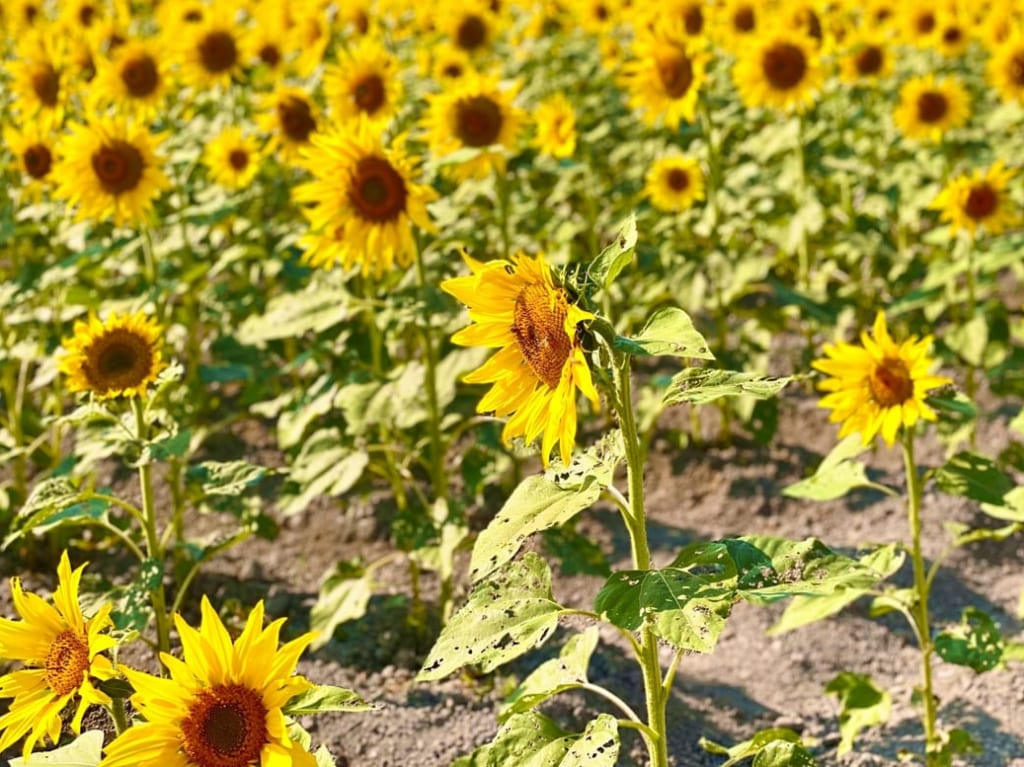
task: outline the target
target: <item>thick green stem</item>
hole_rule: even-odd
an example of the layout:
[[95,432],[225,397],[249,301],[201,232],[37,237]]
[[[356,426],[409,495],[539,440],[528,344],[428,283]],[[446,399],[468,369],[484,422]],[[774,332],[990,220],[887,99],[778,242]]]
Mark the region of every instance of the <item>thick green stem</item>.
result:
[[109,708],[115,728],[115,734],[119,736],[129,728],[128,720],[125,711],[125,702],[123,698],[116,697],[112,697]]
[[932,754],[939,746],[936,725],[936,706],[933,691],[931,661],[934,648],[931,637],[928,606],[930,589],[921,548],[921,511],[922,489],[921,478],[916,466],[914,455],[914,438],[912,430],[904,429],[902,442],[908,487],[908,514],[912,542],[911,553],[916,601],[913,616],[920,645],[922,665],[922,694],[924,710],[923,720],[926,744],[926,756]]
[[[164,553],[158,534],[152,476],[152,463],[145,461],[139,465],[139,475],[142,499],[143,522],[147,556],[157,564],[160,574],[158,583],[149,593],[154,612],[157,635],[157,647],[160,652],[170,652],[169,618],[163,581]],[[146,422],[144,405],[140,397],[136,397],[131,400],[136,419],[137,435],[140,441],[146,441],[148,437],[148,426]]]

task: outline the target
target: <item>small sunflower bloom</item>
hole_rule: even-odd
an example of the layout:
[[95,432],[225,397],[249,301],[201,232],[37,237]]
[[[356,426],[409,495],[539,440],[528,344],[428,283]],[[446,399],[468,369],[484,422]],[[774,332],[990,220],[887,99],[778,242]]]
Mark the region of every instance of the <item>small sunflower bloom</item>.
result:
[[879,433],[888,446],[893,446],[901,427],[910,428],[920,419],[935,421],[938,416],[924,401],[928,391],[950,383],[951,379],[930,374],[934,363],[927,354],[933,339],[929,336],[919,340],[914,335],[898,345],[889,334],[884,313],[878,312],[870,336],[866,331],[861,333],[861,347],[847,343],[827,344],[824,349],[826,357],[813,362],[812,367],[831,376],[820,382],[818,388],[828,393],[819,401],[819,406],[831,410],[830,421],[842,424],[838,435],[840,439],[852,433],[859,433],[866,447]]
[[844,82],[852,84],[873,83],[892,75],[894,60],[893,52],[878,33],[858,36],[851,40],[840,60],[840,79]]
[[98,104],[112,104],[137,116],[147,118],[154,116],[159,110],[167,90],[167,64],[158,39],[143,40],[137,39],[122,44],[112,51],[109,60],[102,60],[99,65],[97,75],[90,88],[90,97]]
[[24,179],[23,190],[26,200],[39,200],[44,189],[49,187],[52,182],[51,172],[56,155],[55,140],[39,121],[29,121],[20,130],[11,126],[3,128],[3,138],[14,159],[14,166]]
[[970,97],[963,85],[954,78],[938,78],[930,74],[908,80],[900,90],[900,102],[894,111],[893,118],[898,128],[907,138],[939,142],[949,130],[963,126],[970,116]]
[[1002,162],[997,162],[984,171],[976,170],[973,174],[956,177],[947,184],[932,203],[931,208],[940,210],[942,220],[949,223],[953,234],[966,229],[973,237],[979,227],[983,227],[988,234],[998,235],[1017,222],[1018,218],[1014,213],[1008,191],[1009,182],[1015,176],[1015,171],[1005,168]]
[[242,72],[243,58],[240,29],[233,16],[231,3],[220,5],[210,5],[201,20],[193,24],[181,25],[177,33],[181,35],[178,52],[181,75],[184,82],[198,90],[206,89],[219,84],[226,85]]
[[694,119],[699,91],[704,82],[708,56],[702,49],[702,44],[689,38],[681,21],[673,24],[668,22],[657,24],[649,31],[638,36],[632,51],[633,57],[623,65],[622,81],[629,94],[630,107],[641,112],[644,122],[651,125],[662,123],[673,130],[684,120],[691,123]]
[[22,620],[0,619],[0,657],[24,662],[25,667],[0,677],[0,698],[12,698],[7,713],[0,717],[0,753],[24,737],[23,758],[27,761],[36,743],[45,736],[56,745],[62,729],[61,713],[77,695],[78,700],[70,728],[79,735],[85,710],[90,704],[110,705],[111,699],[94,685],[94,680],[105,680],[116,676],[111,662],[103,653],[116,645],[115,640],[102,632],[112,625],[110,604],[104,604],[92,618],[85,619],[79,603],[79,585],[84,565],[72,571],[67,552],[63,552],[57,569],[58,581],[52,605],[37,595],[23,591],[18,578],[11,578],[11,591],[14,607]]
[[750,40],[755,40],[759,27],[759,15],[769,9],[762,10],[759,0],[727,0],[715,10],[712,22],[711,37],[728,51],[735,52],[742,50]]
[[557,158],[567,158],[572,156],[575,151],[577,141],[576,116],[571,102],[560,92],[539,103],[534,113],[534,120],[536,127],[535,145],[542,154]]
[[350,49],[339,52],[339,63],[327,68],[324,78],[324,91],[331,116],[340,121],[364,119],[382,130],[395,115],[402,102],[403,89],[399,76],[397,60],[377,41],[365,36]]
[[597,408],[600,402],[580,340],[580,325],[595,317],[571,301],[567,290],[556,282],[543,254],[532,258],[519,253],[509,260],[499,259],[483,263],[464,255],[472,274],[443,281],[441,288],[467,306],[472,324],[456,333],[451,339],[456,345],[498,348],[498,352],[463,379],[469,383],[489,383],[493,386],[477,405],[478,413],[492,412],[499,417],[510,416],[501,435],[506,444],[520,435],[528,444],[541,437],[541,457],[546,467],[551,452],[557,444],[562,465],[569,466],[575,441],[577,423],[576,392],[580,391]]
[[90,391],[100,399],[140,396],[166,366],[160,349],[161,330],[154,320],[141,312],[124,315],[112,314],[103,322],[93,315],[86,321],[75,321],[73,336],[63,342],[64,355],[58,360],[58,369],[67,376],[70,391]]
[[987,68],[988,81],[1004,101],[1024,102],[1024,32],[1016,31],[992,49]]
[[693,206],[695,202],[704,199],[704,178],[698,161],[692,157],[682,156],[666,156],[655,161],[646,174],[644,193],[658,210],[665,212],[682,212]]
[[236,127],[230,127],[208,143],[203,156],[204,163],[209,169],[211,178],[218,184],[230,190],[238,190],[247,187],[255,177],[259,169],[262,157],[260,149],[254,137],[245,135]]
[[745,49],[740,50],[732,71],[733,80],[745,105],[749,108],[770,107],[785,112],[801,112],[813,105],[824,79],[824,73],[814,40],[801,31],[777,27],[771,31],[760,34]]
[[286,162],[293,163],[300,157],[301,151],[309,146],[312,137],[317,130],[319,117],[316,107],[309,94],[298,88],[280,87],[266,97],[263,103],[263,110],[257,117],[257,122],[261,129],[270,135],[267,151],[278,152]]
[[278,647],[283,617],[263,628],[264,608],[261,600],[251,612],[240,635],[234,642],[205,595],[201,605],[202,620],[198,631],[178,615],[173,616],[182,644],[183,660],[162,652],[161,658],[170,675],[167,679],[128,669],[123,672],[135,690],[130,700],[145,721],[137,722],[106,747],[101,767],[249,767],[315,767],[317,761],[303,746],[291,738],[282,708],[295,696],[313,687],[310,681],[294,673],[299,657],[316,635],[310,632]]

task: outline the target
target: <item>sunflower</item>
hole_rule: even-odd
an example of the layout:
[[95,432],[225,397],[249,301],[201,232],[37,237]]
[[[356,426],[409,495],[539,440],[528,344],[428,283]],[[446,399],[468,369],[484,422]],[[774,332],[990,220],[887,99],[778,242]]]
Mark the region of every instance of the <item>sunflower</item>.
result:
[[1024,101],[1024,33],[1016,31],[993,50],[988,62],[987,71],[988,79],[990,83],[1004,101]]
[[652,125],[661,122],[672,129],[677,128],[681,120],[693,122],[699,90],[705,79],[707,55],[687,37],[682,23],[678,21],[659,23],[648,31],[639,35],[633,46],[633,58],[624,65],[622,75],[623,84],[629,92],[630,107],[641,111],[645,122]]
[[45,736],[56,745],[62,729],[61,714],[70,701],[80,696],[70,726],[76,734],[80,733],[83,715],[90,704],[110,705],[110,698],[94,686],[93,679],[106,680],[115,675],[111,662],[102,653],[117,645],[114,639],[100,632],[112,625],[110,614],[112,606],[106,602],[90,620],[84,617],[79,603],[78,590],[84,565],[72,571],[66,550],[62,555],[57,569],[58,583],[52,606],[37,595],[24,592],[18,578],[10,579],[12,599],[21,621],[0,618],[0,658],[23,661],[25,667],[0,677],[0,698],[12,698],[8,712],[0,717],[0,754],[24,736],[23,757],[27,762],[36,743]]
[[903,42],[921,48],[930,48],[934,46],[938,27],[938,12],[935,3],[930,0],[911,0],[905,4],[901,6],[900,21]]
[[162,137],[155,137],[145,128],[114,119],[98,118],[87,125],[71,124],[71,134],[63,138],[58,148],[59,160],[53,172],[57,185],[55,194],[68,200],[70,205],[78,207],[78,218],[100,220],[112,218],[115,224],[136,224],[144,220],[161,191],[169,188],[170,182],[160,167],[161,159],[154,153]]
[[433,79],[445,87],[451,87],[469,73],[475,71],[469,55],[461,49],[448,43],[441,43],[431,47],[427,53],[428,57],[426,64]]
[[69,34],[73,35],[80,34],[97,24],[105,14],[106,3],[95,0],[62,0],[60,7],[60,15],[59,19]]
[[138,722],[119,736],[106,748],[101,767],[244,767],[251,764],[266,767],[316,767],[316,759],[290,736],[282,709],[291,698],[313,687],[309,681],[294,673],[299,657],[315,636],[308,632],[278,648],[280,629],[285,619],[277,619],[263,629],[264,608],[262,601],[254,607],[240,636],[234,642],[205,595],[201,604],[202,621],[197,631],[178,615],[174,616],[182,647],[183,660],[162,652],[161,657],[171,676],[165,679],[130,669],[123,672],[135,691],[130,700],[145,722]]
[[649,6],[644,10],[646,22],[649,26],[654,26],[667,20],[674,20],[686,36],[699,38],[707,35],[709,25],[707,16],[711,13],[711,9],[704,0],[668,0],[667,3]]
[[949,59],[961,56],[967,51],[971,40],[971,26],[969,21],[961,11],[948,9],[938,15],[937,20],[935,38],[935,44],[941,54]]
[[28,30],[35,29],[47,23],[43,0],[10,0],[10,2],[5,1],[0,9],[0,18],[5,24],[7,33],[11,39],[19,39]]
[[993,50],[999,47],[1012,36],[1021,31],[1022,18],[1016,0],[997,0],[987,5],[987,12],[974,27],[974,32],[988,50]]
[[245,136],[239,128],[231,126],[207,144],[203,156],[204,162],[210,170],[211,178],[223,187],[234,190],[242,189],[250,184],[258,171],[261,160],[261,153],[255,139],[250,136]]
[[577,22],[585,31],[600,37],[611,33],[612,28],[618,24],[623,15],[622,0],[569,0],[570,11]]
[[217,84],[229,84],[232,78],[241,73],[243,60],[239,27],[233,18],[233,14],[227,10],[228,6],[213,5],[206,9],[203,19],[197,23],[179,28],[180,40],[178,53],[180,69],[183,81],[197,89],[205,89]]
[[457,48],[474,57],[490,50],[498,31],[498,18],[492,13],[487,4],[478,0],[463,3],[443,4],[439,6],[442,11],[437,21],[439,30],[444,33],[451,44]]
[[501,348],[494,356],[464,378],[465,382],[494,384],[477,405],[477,412],[493,412],[498,417],[511,416],[504,427],[502,437],[506,444],[520,435],[529,443],[542,435],[541,456],[545,466],[557,442],[561,463],[568,467],[574,445],[577,421],[576,402],[577,387],[597,409],[599,401],[580,340],[581,325],[595,317],[570,300],[568,291],[556,282],[543,254],[533,258],[520,254],[507,261],[502,259],[484,263],[464,256],[472,274],[444,281],[440,287],[467,306],[472,324],[456,333],[451,340],[457,345]]
[[295,51],[290,47],[287,32],[287,7],[274,3],[262,3],[253,9],[253,24],[242,33],[240,39],[243,61],[248,64],[254,64],[261,69],[263,75],[275,78],[283,76]]
[[267,149],[279,151],[286,161],[291,162],[297,160],[302,149],[309,146],[312,137],[317,129],[318,119],[317,111],[311,98],[304,90],[288,87],[280,87],[265,99],[262,113],[256,119],[262,130],[270,134],[271,139]]
[[295,3],[289,11],[292,15],[292,21],[288,35],[288,48],[299,52],[294,66],[302,77],[308,77],[321,66],[326,52],[334,33],[328,16],[321,4],[314,0],[307,0],[307,2]]
[[954,178],[944,187],[932,204],[931,208],[940,210],[942,220],[950,223],[952,234],[966,229],[973,237],[977,228],[983,226],[988,234],[997,235],[1017,223],[1018,217],[1014,214],[1007,188],[1015,174],[1013,170],[1005,168],[1002,162],[996,162],[985,171],[977,170],[970,176],[965,175]]
[[726,49],[735,52],[744,49],[749,40],[755,39],[758,31],[758,22],[760,14],[760,3],[756,0],[726,0],[714,13],[712,28],[712,36]]
[[559,92],[539,103],[533,115],[536,126],[535,144],[541,153],[557,158],[571,157],[575,150],[577,139],[575,110],[564,94]]
[[[307,249],[304,259],[316,266],[329,267],[339,262],[346,268],[359,264],[363,273],[378,276],[398,265],[408,267],[416,254],[412,226],[433,230],[425,205],[436,197],[431,188],[413,182],[416,164],[407,157],[401,144],[384,149],[378,132],[362,121],[357,129],[350,126],[314,137],[312,148],[303,152],[303,164],[314,176],[314,180],[295,188],[294,198],[300,202],[313,203],[313,207],[304,211],[312,230],[302,242]],[[343,231],[345,239],[339,240],[338,231]]]
[[341,121],[363,118],[378,129],[382,129],[394,117],[402,100],[402,86],[398,76],[398,65],[396,59],[373,38],[364,37],[350,49],[340,52],[338,64],[327,68],[324,78],[324,89],[329,109],[333,117]]
[[851,84],[875,81],[888,77],[893,71],[893,55],[889,47],[877,33],[870,32],[854,35],[840,61],[840,80]]
[[[479,153],[455,166],[454,174],[461,179],[472,177],[483,178],[493,170],[505,172],[505,156],[501,149],[514,151],[522,119],[520,111],[512,105],[518,87],[503,90],[494,77],[471,73],[450,89],[442,93],[429,96],[429,109],[422,124],[427,129],[431,152],[438,156],[444,156],[461,149],[480,149]],[[487,149],[497,146],[498,150]]]
[[677,155],[660,158],[653,163],[646,175],[644,193],[658,210],[666,212],[680,212],[689,209],[697,201],[704,199],[704,181],[700,166],[695,158]]
[[136,39],[120,45],[112,52],[109,60],[100,63],[99,70],[90,90],[90,95],[99,104],[108,103],[141,118],[151,117],[158,111],[167,89],[167,67],[158,41],[153,39],[142,40]]
[[49,131],[38,122],[28,121],[20,130],[12,126],[4,127],[3,132],[3,139],[14,158],[17,169],[25,177],[24,194],[28,200],[39,200],[43,189],[51,183],[51,172],[55,156],[55,143]]
[[749,107],[772,107],[782,111],[802,111],[813,104],[824,77],[814,41],[806,35],[796,31],[778,28],[760,35],[739,53],[739,57],[733,68],[733,79],[744,103]]
[[132,314],[120,315],[113,313],[103,322],[93,315],[86,321],[75,321],[72,337],[63,341],[64,354],[58,359],[58,369],[68,377],[69,391],[90,391],[99,399],[140,396],[166,366],[160,350],[161,330],[154,320],[140,311]]
[[831,422],[842,422],[839,438],[859,431],[866,447],[879,432],[887,445],[892,446],[901,426],[912,427],[919,418],[934,421],[937,415],[925,402],[926,392],[952,382],[948,378],[931,375],[932,360],[926,355],[933,339],[929,336],[918,341],[915,336],[897,345],[889,334],[884,313],[879,311],[870,336],[866,331],[861,334],[862,347],[845,343],[827,344],[824,349],[826,358],[812,362],[813,367],[831,376],[818,384],[818,388],[829,393],[820,400],[820,406],[831,410]]
[[66,42],[53,25],[32,30],[17,42],[15,58],[7,64],[15,105],[23,119],[38,119],[53,127],[58,127],[63,119],[68,98],[68,78],[65,70]]
[[937,143],[948,130],[965,125],[970,115],[970,104],[968,92],[960,82],[953,78],[938,79],[930,74],[909,79],[900,90],[900,102],[894,111],[894,121],[905,136],[914,139],[926,139]]

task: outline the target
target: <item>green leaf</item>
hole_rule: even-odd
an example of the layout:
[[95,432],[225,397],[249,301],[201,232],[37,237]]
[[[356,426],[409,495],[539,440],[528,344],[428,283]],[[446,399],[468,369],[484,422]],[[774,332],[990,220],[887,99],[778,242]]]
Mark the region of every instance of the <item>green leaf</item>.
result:
[[833,694],[839,698],[840,704],[839,718],[841,738],[837,751],[839,757],[851,751],[857,734],[865,728],[883,724],[889,719],[891,712],[891,699],[888,693],[874,685],[869,676],[847,672],[840,672],[825,688],[826,693]]
[[48,765],[52,767],[96,767],[101,761],[104,736],[101,730],[90,730],[83,733],[72,742],[64,746],[45,752],[33,752],[29,762],[20,757],[12,758],[9,763],[11,767],[25,767],[39,765]]
[[374,710],[379,706],[367,702],[357,693],[348,689],[331,685],[318,685],[292,698],[281,710],[288,716],[298,716],[329,712],[360,712]]
[[703,737],[699,741],[699,745],[708,753],[730,757],[721,767],[731,767],[753,757],[755,765],[759,767],[811,767],[816,764],[804,746],[798,734],[790,729],[782,728],[770,728],[756,733],[754,737],[729,748]]
[[466,665],[478,664],[484,674],[541,644],[550,637],[565,609],[555,602],[551,590],[551,573],[545,561],[535,553],[527,552],[521,560],[509,563],[474,588],[467,604],[452,617],[431,650],[416,680],[423,681],[441,678]]
[[1005,642],[997,625],[984,611],[974,607],[966,607],[963,612],[960,625],[938,635],[934,642],[936,653],[947,662],[971,668],[977,673],[989,671],[999,666],[1003,659]]
[[[567,733],[546,716],[532,711],[512,716],[501,728],[490,745],[474,754],[474,758],[464,764],[475,767],[612,767],[618,759],[619,741],[615,718],[603,713],[590,722],[582,734]],[[483,758],[477,757],[482,750]]]
[[587,667],[598,642],[598,626],[592,626],[582,633],[574,635],[566,642],[558,658],[554,658],[543,663],[528,676],[510,696],[500,715],[501,721],[505,720],[511,715],[528,711],[558,693],[579,687],[587,681]]
[[612,244],[605,248],[589,266],[587,273],[591,280],[603,289],[607,289],[626,266],[632,262],[637,239],[636,214],[631,215],[621,224]]
[[243,460],[226,462],[208,461],[189,467],[188,472],[189,478],[201,484],[204,495],[237,496],[259,483],[270,471],[264,467],[257,466]]
[[103,500],[89,497],[68,477],[56,477],[45,480],[34,487],[24,505],[20,510],[11,531],[3,540],[0,549],[7,548],[11,543],[32,532],[44,532],[68,524],[76,524],[104,518],[109,510],[109,503]]
[[1024,523],[1024,486],[1019,486],[1005,493],[999,504],[983,503],[981,507],[983,512],[989,516],[997,519],[1019,523]]
[[346,320],[352,313],[352,303],[350,294],[342,288],[329,288],[313,282],[302,293],[285,292],[272,298],[268,303],[265,312],[261,315],[252,314],[241,324],[236,337],[240,343],[253,346],[264,345],[269,341],[286,338],[298,338],[309,332],[320,333]]
[[983,367],[986,348],[988,344],[988,322],[985,316],[979,313],[966,323],[949,329],[942,336],[943,343],[970,365],[976,367]]
[[664,405],[674,405],[686,402],[701,404],[714,401],[725,397],[748,396],[757,399],[766,399],[774,396],[796,377],[791,376],[778,378],[762,376],[751,373],[703,368],[687,368],[674,375],[663,397]]
[[802,744],[779,740],[767,743],[753,760],[752,767],[815,767],[817,762]]
[[968,452],[961,452],[954,456],[936,471],[935,478],[937,486],[946,493],[971,499],[983,503],[1002,505],[1004,496],[1016,486],[1013,480],[998,468],[992,460],[981,455]]
[[310,646],[314,649],[320,648],[330,641],[336,628],[344,622],[361,618],[366,612],[375,585],[371,571],[357,562],[342,562],[337,565],[334,573],[326,579],[321,588],[316,602],[311,609],[310,620],[311,629],[319,633]]
[[632,338],[618,337],[615,342],[615,346],[619,351],[635,356],[656,356],[665,355],[710,360],[714,359],[704,338],[695,328],[689,315],[681,309],[674,307],[666,307],[655,311],[639,334]]
[[317,750],[314,755],[317,767],[338,767],[330,751],[325,745],[321,745]]
[[525,479],[513,492],[497,515],[479,535],[473,547],[470,568],[470,577],[473,582],[479,581],[513,558],[523,543],[530,535],[565,523],[578,513],[594,504],[600,496],[603,487],[592,477],[584,480],[580,487],[566,490],[545,476],[532,476]]
[[322,495],[341,495],[348,491],[358,482],[369,462],[369,455],[364,451],[354,449],[343,444],[340,432],[334,428],[318,431],[306,440],[299,455],[293,464],[289,482],[299,485],[297,494],[285,496],[281,499],[282,513],[288,516],[302,511],[316,497]]
[[682,609],[660,611],[655,614],[653,621],[653,629],[655,634],[680,649],[696,652],[709,653],[713,651],[722,632],[731,610],[731,602],[696,598],[689,600]]
[[116,628],[123,631],[133,630],[141,632],[145,629],[152,616],[152,594],[163,581],[164,571],[162,562],[152,559],[146,559],[140,563],[138,573],[123,590],[123,594],[112,614],[112,619]]
[[852,489],[863,487],[875,489],[890,495],[894,494],[891,489],[868,479],[865,464],[851,459],[867,450],[859,434],[853,434],[838,443],[823,460],[815,474],[783,489],[782,494],[789,497],[817,500],[830,500],[844,496]]

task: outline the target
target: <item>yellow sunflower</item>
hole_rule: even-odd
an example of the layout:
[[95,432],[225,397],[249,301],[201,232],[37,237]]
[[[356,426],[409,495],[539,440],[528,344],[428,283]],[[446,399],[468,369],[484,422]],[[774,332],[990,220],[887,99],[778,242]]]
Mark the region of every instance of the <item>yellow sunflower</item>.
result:
[[215,182],[228,189],[237,190],[248,186],[258,172],[261,160],[260,149],[254,137],[244,135],[238,127],[229,127],[206,145],[203,156],[204,162],[209,169],[211,177]]
[[1014,212],[1008,190],[1009,181],[1014,177],[1015,172],[1004,167],[1003,162],[997,162],[984,171],[976,170],[971,176],[963,175],[950,180],[930,206],[941,211],[942,220],[950,223],[953,235],[965,228],[973,237],[977,228],[983,226],[988,234],[997,235],[1017,223],[1018,217]]
[[893,72],[893,53],[878,33],[869,32],[856,35],[850,40],[846,51],[840,60],[840,80],[851,84],[875,81],[888,77]]
[[101,20],[107,11],[107,3],[96,0],[61,0],[59,21],[71,35],[75,35],[91,28]]
[[93,315],[86,321],[75,321],[72,337],[63,341],[64,354],[58,359],[58,369],[68,377],[69,391],[90,391],[99,399],[140,396],[166,366],[161,353],[161,330],[154,320],[141,312],[122,315],[112,314],[103,322]]
[[623,12],[623,0],[570,0],[569,5],[571,13],[579,25],[586,31],[594,35],[601,36],[611,33],[612,28],[621,21]]
[[997,0],[987,5],[987,12],[975,26],[973,31],[987,49],[994,50],[1000,46],[1016,33],[1020,33],[1024,19],[1018,7],[1016,0]]
[[711,35],[722,47],[734,53],[745,48],[749,41],[755,39],[759,28],[758,22],[762,13],[761,4],[758,0],[727,0],[717,8],[712,18]]
[[44,188],[51,183],[51,173],[56,153],[54,139],[48,130],[37,121],[27,121],[20,130],[12,126],[8,126],[3,129],[4,142],[13,156],[18,172],[24,175],[25,181],[23,192],[28,200],[38,200]]
[[290,46],[287,31],[287,7],[276,2],[271,3],[264,2],[253,8],[253,24],[243,32],[240,38],[243,60],[246,64],[254,64],[260,68],[260,73],[272,79],[284,76],[295,51]]
[[112,51],[109,60],[101,61],[96,77],[90,89],[90,95],[96,104],[112,104],[129,113],[141,118],[154,116],[162,103],[167,87],[167,65],[158,39],[136,39],[124,43]]
[[292,22],[289,29],[288,42],[289,49],[299,52],[295,65],[300,75],[304,77],[309,76],[321,66],[334,33],[329,16],[318,0],[306,0],[306,2],[293,3],[289,11],[292,15]]
[[318,112],[309,94],[300,89],[288,87],[279,87],[265,99],[262,112],[257,117],[257,121],[262,130],[270,135],[269,151],[278,151],[287,162],[295,162],[299,157],[300,151],[309,146],[318,124]]
[[939,79],[930,74],[909,79],[900,90],[900,102],[894,111],[894,121],[904,135],[912,139],[924,139],[937,143],[948,130],[965,125],[970,115],[970,104],[968,92],[960,82],[952,77]]
[[935,39],[935,44],[941,54],[949,59],[961,56],[967,51],[971,40],[971,25],[965,14],[957,9],[946,9],[937,16]]
[[437,7],[440,12],[437,22],[439,30],[443,32],[451,44],[471,56],[478,56],[490,50],[498,31],[498,18],[489,8],[487,3],[476,0],[462,3],[441,4]]
[[11,39],[19,39],[25,32],[39,27],[47,23],[43,0],[10,0],[9,2],[5,1],[0,9],[0,16]]
[[111,662],[102,653],[117,645],[115,640],[101,632],[112,625],[109,603],[103,605],[91,619],[85,619],[79,604],[78,589],[84,565],[72,571],[66,550],[62,555],[57,569],[58,583],[51,605],[40,597],[23,591],[18,578],[11,578],[12,601],[21,621],[0,618],[0,658],[23,661],[25,667],[0,677],[0,698],[13,698],[6,713],[0,717],[0,754],[24,736],[23,757],[27,762],[36,743],[45,736],[56,745],[62,729],[62,712],[75,697],[79,697],[71,723],[72,730],[79,735],[84,712],[90,704],[110,705],[111,699],[94,685],[94,680],[107,680],[115,675]]
[[914,336],[898,345],[889,334],[884,313],[879,311],[870,336],[866,331],[861,334],[861,347],[845,343],[827,344],[824,349],[826,358],[812,362],[813,367],[831,376],[818,384],[818,388],[829,393],[820,400],[820,406],[831,410],[830,421],[843,423],[839,432],[840,438],[859,431],[864,445],[868,445],[879,432],[888,446],[893,446],[900,427],[912,427],[919,418],[934,421],[937,415],[925,402],[926,392],[952,382],[947,378],[930,374],[933,362],[926,354],[933,340],[930,336],[919,340]]
[[988,61],[987,70],[988,79],[993,88],[997,91],[1002,99],[1006,101],[1024,101],[1024,33],[1017,31],[1007,37],[1005,41],[994,48]]
[[518,88],[502,89],[494,77],[471,73],[465,77],[456,85],[442,93],[429,96],[429,108],[423,124],[427,131],[431,152],[438,156],[444,156],[461,149],[477,149],[482,150],[473,157],[454,166],[454,174],[461,179],[472,177],[483,178],[493,170],[505,172],[505,151],[514,150],[522,120],[521,111],[512,104]]
[[161,158],[154,153],[162,138],[152,134],[145,128],[117,119],[97,118],[87,125],[71,124],[70,135],[63,138],[58,148],[59,160],[52,173],[57,184],[55,195],[66,199],[70,205],[78,207],[77,219],[105,220],[111,217],[116,225],[141,223],[146,218],[159,194],[171,184],[161,168]]
[[428,54],[429,58],[426,65],[433,79],[445,87],[450,87],[463,78],[467,74],[475,71],[469,55],[461,49],[448,43],[441,43],[430,48]]
[[535,145],[541,153],[557,158],[571,157],[575,151],[577,139],[575,111],[572,104],[564,94],[559,92],[538,104],[533,116],[536,127]]
[[240,28],[233,17],[233,12],[229,11],[230,6],[212,5],[207,8],[201,21],[179,28],[180,39],[178,53],[180,70],[183,81],[200,91],[218,84],[229,84],[232,78],[241,74],[243,61]]
[[338,64],[327,68],[324,77],[324,90],[329,110],[333,118],[342,121],[364,118],[378,129],[382,129],[395,115],[402,101],[402,86],[399,78],[397,61],[381,44],[372,38],[364,37],[351,48],[340,52]]
[[127,668],[123,672],[135,691],[130,700],[144,720],[127,729],[107,747],[100,767],[244,767],[251,764],[263,767],[316,767],[316,760],[302,745],[291,738],[282,708],[295,696],[313,687],[307,679],[294,673],[299,657],[315,636],[310,632],[278,647],[283,617],[263,628],[264,608],[261,600],[252,611],[241,634],[234,642],[205,595],[201,604],[202,619],[198,631],[176,614],[174,619],[181,640],[183,660],[162,652],[161,657],[171,677],[161,678]]
[[699,164],[695,158],[677,155],[664,157],[655,161],[646,174],[644,193],[656,208],[665,212],[679,212],[689,209],[697,201],[704,199],[704,178]]
[[598,408],[599,400],[580,341],[581,324],[595,318],[573,302],[565,288],[557,284],[543,255],[533,258],[520,254],[509,259],[480,262],[465,255],[472,274],[444,281],[440,287],[467,306],[472,324],[453,335],[452,342],[464,346],[481,346],[501,349],[478,369],[465,376],[465,382],[494,384],[477,405],[477,412],[493,412],[497,417],[511,416],[504,427],[502,437],[506,444],[520,435],[529,443],[542,436],[541,456],[545,466],[556,443],[562,465],[569,466],[577,427],[576,394],[577,388]]
[[632,50],[633,58],[623,65],[622,81],[629,94],[630,107],[642,112],[643,120],[650,125],[661,123],[674,130],[681,120],[693,122],[699,91],[705,79],[705,71],[708,58],[699,45],[688,38],[682,23],[677,21],[657,24],[649,30],[638,35]]
[[357,129],[350,126],[313,137],[313,147],[304,152],[303,165],[314,175],[314,180],[295,188],[294,199],[314,205],[304,211],[312,230],[300,243],[306,249],[305,260],[316,266],[330,267],[340,262],[346,268],[359,264],[363,273],[378,276],[398,265],[407,268],[416,256],[412,225],[429,231],[433,229],[425,205],[437,196],[431,188],[413,182],[417,164],[408,158],[401,143],[384,149],[378,132],[362,121]]
[[747,107],[771,107],[785,112],[802,111],[812,105],[825,78],[813,40],[799,31],[776,28],[772,31],[761,34],[738,53],[739,57],[733,68],[733,79],[743,101]]
[[931,0],[911,0],[900,6],[900,22],[901,36],[904,43],[921,48],[930,48],[934,46],[938,27],[938,15],[937,4]]
[[14,96],[14,104],[23,119],[38,119],[53,127],[58,127],[63,119],[68,99],[69,77],[65,69],[66,51],[66,41],[54,25],[34,29],[18,40],[15,58],[6,64],[11,79],[10,88]]

